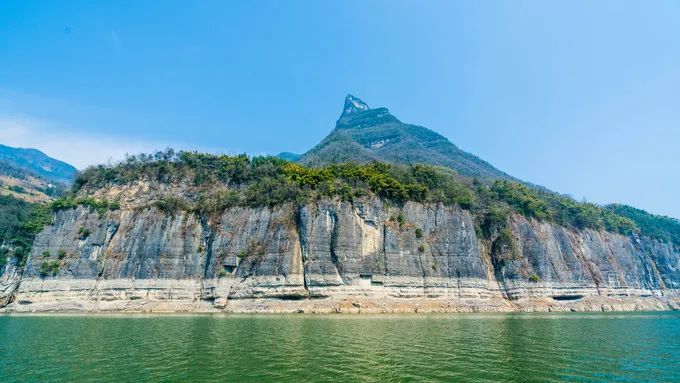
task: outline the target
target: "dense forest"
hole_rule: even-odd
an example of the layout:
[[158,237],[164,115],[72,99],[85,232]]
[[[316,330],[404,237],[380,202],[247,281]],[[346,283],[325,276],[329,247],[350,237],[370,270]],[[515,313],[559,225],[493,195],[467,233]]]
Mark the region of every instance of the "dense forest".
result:
[[156,204],[159,208],[170,211],[179,209],[192,210],[206,214],[217,212],[232,206],[271,206],[289,202],[298,203],[321,198],[338,198],[349,201],[366,196],[377,196],[390,203],[401,204],[410,201],[460,206],[476,215],[482,235],[490,227],[502,225],[513,211],[522,215],[572,228],[606,230],[627,235],[637,233],[680,245],[677,220],[652,215],[640,210],[614,205],[605,208],[593,203],[575,201],[570,197],[507,180],[500,180],[489,184],[462,178],[447,168],[428,165],[400,165],[375,162],[366,164],[344,163],[320,167],[307,167],[275,157],[258,157],[217,155],[167,150],[162,152],[129,157],[117,165],[109,166],[102,165],[88,168],[76,177],[73,192],[54,203],[58,209],[83,204],[99,209],[120,207],[117,201],[96,201],[90,198],[76,198],[82,188],[96,188],[111,184],[123,184],[142,179],[164,183],[187,183],[203,189],[192,200],[173,197],[161,198]]
[[654,238],[667,242],[671,242],[675,244],[680,244],[680,220],[673,218],[650,214],[646,211],[629,206],[620,204],[613,204],[606,207],[606,208],[616,214],[630,219],[634,221],[642,234]]

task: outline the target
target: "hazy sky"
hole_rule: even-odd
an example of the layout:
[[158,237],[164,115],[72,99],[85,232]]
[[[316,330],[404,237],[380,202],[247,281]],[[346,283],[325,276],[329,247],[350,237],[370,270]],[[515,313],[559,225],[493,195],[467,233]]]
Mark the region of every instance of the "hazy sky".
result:
[[375,1],[176,1],[55,2],[3,1],[0,5],[0,143],[37,148],[80,167],[122,158],[123,154],[172,147],[216,152],[260,154],[284,151],[305,152],[332,130],[347,92],[360,97],[371,106],[387,106],[400,120],[429,127],[513,176],[598,203],[623,202],[657,213],[680,216],[680,2],[556,1],[379,2]]

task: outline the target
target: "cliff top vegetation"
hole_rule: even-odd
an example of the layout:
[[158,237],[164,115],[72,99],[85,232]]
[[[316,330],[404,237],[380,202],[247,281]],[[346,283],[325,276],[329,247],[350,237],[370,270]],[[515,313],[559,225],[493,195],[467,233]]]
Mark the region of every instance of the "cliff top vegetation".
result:
[[500,179],[488,185],[472,180],[466,181],[447,168],[419,164],[403,165],[374,162],[366,164],[342,163],[319,167],[308,167],[274,157],[258,157],[219,155],[180,151],[167,150],[161,152],[131,156],[116,165],[101,165],[88,168],[77,176],[72,192],[55,202],[55,207],[62,208],[83,204],[99,209],[108,207],[119,208],[117,202],[95,201],[90,198],[76,198],[83,191],[111,185],[121,185],[140,180],[169,184],[188,183],[204,190],[193,199],[161,198],[157,203],[158,207],[167,210],[186,209],[204,213],[217,212],[233,206],[273,206],[285,203],[302,203],[319,198],[338,198],[349,201],[359,198],[374,196],[399,205],[409,201],[424,203],[442,203],[449,206],[456,205],[476,215],[483,231],[502,226],[511,212],[542,221],[552,222],[569,228],[604,230],[629,235],[636,233],[679,244],[678,221],[672,218],[655,216],[641,210],[615,205],[603,207],[593,203],[577,201],[567,196],[544,190],[535,189],[514,181]]

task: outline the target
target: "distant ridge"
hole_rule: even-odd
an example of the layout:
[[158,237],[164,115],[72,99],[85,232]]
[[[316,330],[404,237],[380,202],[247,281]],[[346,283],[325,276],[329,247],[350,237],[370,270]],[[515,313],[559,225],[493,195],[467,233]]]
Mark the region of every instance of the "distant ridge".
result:
[[391,114],[387,108],[370,108],[367,103],[352,95],[346,95],[343,110],[333,131],[316,146],[301,156],[298,161],[305,165],[318,166],[349,161],[361,162],[380,161],[409,164],[420,163],[449,167],[464,176],[484,180],[515,179],[506,173],[497,169],[487,162],[474,155],[460,149],[443,136],[429,129],[420,126],[404,123]]
[[69,164],[59,160],[50,157],[37,149],[25,148],[16,148],[0,144],[0,162],[6,163],[15,168],[25,170],[48,181],[61,184],[70,184],[73,180],[77,172],[76,168]]
[[290,161],[295,162],[299,161],[300,157],[300,155],[295,153],[287,152],[280,152],[277,157],[281,158],[282,159]]

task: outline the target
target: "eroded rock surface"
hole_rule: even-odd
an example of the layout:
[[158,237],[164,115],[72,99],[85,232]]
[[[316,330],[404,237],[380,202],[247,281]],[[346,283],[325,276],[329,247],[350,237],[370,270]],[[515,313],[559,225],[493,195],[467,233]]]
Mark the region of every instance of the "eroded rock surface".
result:
[[[590,230],[576,231],[518,216],[511,217],[513,249],[505,254],[494,254],[493,247],[476,233],[474,219],[467,211],[452,207],[407,203],[404,207],[387,206],[378,199],[354,203],[327,200],[300,206],[286,205],[274,208],[232,208],[218,216],[204,217],[185,212],[166,213],[152,207],[129,207],[100,214],[83,207],[57,212],[54,223],[37,236],[22,276],[9,266],[0,280],[1,303],[6,311],[238,311],[387,312],[400,311],[624,310],[677,308],[680,285],[680,249],[657,241]],[[59,266],[46,273],[45,261]]]

